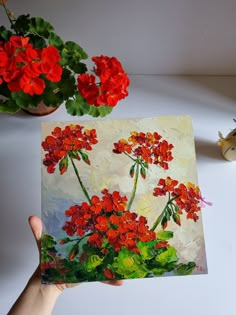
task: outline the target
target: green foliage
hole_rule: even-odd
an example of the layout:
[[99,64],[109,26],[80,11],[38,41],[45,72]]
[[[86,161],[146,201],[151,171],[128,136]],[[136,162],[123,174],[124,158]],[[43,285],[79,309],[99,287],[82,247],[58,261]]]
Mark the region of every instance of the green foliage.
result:
[[76,99],[71,99],[67,100],[65,105],[68,113],[72,115],[73,116],[82,116],[89,113],[90,106],[81,95],[78,95],[74,98]]
[[196,266],[197,265],[193,262],[190,262],[186,264],[180,263],[182,264],[177,265],[174,271],[175,274],[178,275],[188,275],[192,274],[192,273],[194,270]]
[[50,31],[51,33],[54,29],[52,25],[48,22],[42,18],[40,17],[33,17],[30,19],[29,26],[29,30],[28,28],[29,33],[38,34],[36,35],[42,36],[48,39],[50,35]]
[[156,260],[160,265],[162,267],[166,266],[166,265],[171,263],[175,263],[179,260],[178,259],[176,252],[176,249],[174,247],[170,246],[169,246],[166,251],[162,253],[155,258]]
[[93,255],[89,256],[86,262],[86,268],[88,272],[90,272],[94,270],[97,266],[101,265],[101,264],[103,260],[102,258],[101,258],[97,255]]
[[88,114],[94,117],[104,117],[112,112],[113,108],[114,107],[109,106],[105,106],[95,107],[97,106],[90,105],[90,108]]
[[1,26],[0,29],[0,41],[8,41],[12,34],[12,32],[8,30],[3,26]]
[[142,258],[140,255],[128,250],[127,248],[123,247],[119,252],[112,265],[112,269],[123,278],[126,279],[137,278],[141,278],[145,277],[148,273],[148,269],[146,268],[145,264],[142,260]]
[[54,261],[54,257],[57,251],[56,252],[55,245],[57,244],[56,239],[52,236],[48,234],[43,234],[41,241],[41,262],[45,263],[49,262]]
[[40,102],[42,98],[42,96],[34,95],[35,96],[30,96],[30,95],[25,93],[22,91],[16,93],[14,92],[12,92],[11,95],[13,99],[19,107],[24,109],[29,108],[36,108]]
[[138,241],[137,246],[140,251],[140,255],[142,256],[143,260],[149,260],[155,257],[157,253],[155,249],[155,245],[157,244],[157,241],[151,241],[149,242],[139,242]]
[[15,113],[19,111],[20,109],[19,105],[18,107],[15,101],[11,99],[6,99],[8,100],[0,100],[0,112],[5,113]]
[[50,32],[49,36],[48,41],[50,45],[54,46],[60,50],[64,45],[64,43],[62,39],[55,33],[54,32]]
[[165,241],[169,240],[169,239],[173,238],[174,234],[172,231],[168,231],[163,230],[159,231],[156,235],[158,240]]
[[17,32],[16,33],[20,35],[24,35],[28,33],[29,31],[31,21],[30,19],[30,15],[28,14],[26,15],[22,15],[18,16],[18,17],[14,23],[12,29]]

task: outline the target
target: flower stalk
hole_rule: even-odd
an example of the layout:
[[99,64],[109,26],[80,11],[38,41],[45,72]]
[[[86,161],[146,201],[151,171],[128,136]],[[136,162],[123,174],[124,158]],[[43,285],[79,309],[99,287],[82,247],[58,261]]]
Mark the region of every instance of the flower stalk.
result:
[[77,168],[74,162],[72,157],[70,155],[70,160],[72,164],[74,170],[77,178],[79,182],[81,188],[86,198],[90,205],[92,204],[91,201],[91,200],[87,191],[82,181]]
[[133,188],[132,190],[130,199],[128,203],[127,210],[130,210],[135,197],[136,192],[137,188],[139,174],[140,168],[139,160],[136,165],[136,170],[135,175]]

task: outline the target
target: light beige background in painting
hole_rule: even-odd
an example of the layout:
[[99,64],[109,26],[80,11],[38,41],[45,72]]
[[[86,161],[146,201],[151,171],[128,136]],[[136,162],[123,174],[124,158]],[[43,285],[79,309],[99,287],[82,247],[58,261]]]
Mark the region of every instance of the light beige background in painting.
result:
[[[195,151],[193,137],[192,122],[190,117],[185,116],[149,118],[126,120],[107,120],[85,121],[78,121],[78,123],[88,129],[96,129],[99,142],[93,148],[93,150],[88,152],[91,163],[91,167],[81,161],[77,162],[77,166],[83,181],[86,187],[91,195],[95,194],[101,196],[101,189],[108,188],[110,192],[118,190],[129,198],[133,185],[133,180],[129,175],[129,170],[132,164],[131,160],[123,154],[114,154],[112,151],[114,142],[117,142],[120,138],[128,139],[130,131],[157,132],[166,140],[174,145],[173,154],[174,160],[169,163],[169,170],[166,171],[159,167],[150,164],[146,180],[139,177],[138,186],[136,197],[131,210],[147,217],[148,221],[150,227],[161,212],[166,202],[165,197],[153,197],[152,192],[159,179],[169,176],[184,183],[189,181],[198,184],[197,175]],[[174,231],[174,237],[170,242],[177,248],[179,257],[181,262],[195,261],[198,267],[198,272],[206,272],[207,270],[202,220],[201,215],[199,221],[195,223],[191,220],[186,220],[184,214],[181,219],[182,224],[181,228],[174,223],[169,223],[168,230]],[[58,168],[53,175],[47,174],[44,166],[42,169],[42,176],[43,190],[54,193],[54,194],[71,198],[79,203],[85,200],[80,191],[78,183],[72,167],[69,165],[68,171],[63,176],[59,175]],[[42,123],[42,141],[57,126],[64,128],[70,122]]]

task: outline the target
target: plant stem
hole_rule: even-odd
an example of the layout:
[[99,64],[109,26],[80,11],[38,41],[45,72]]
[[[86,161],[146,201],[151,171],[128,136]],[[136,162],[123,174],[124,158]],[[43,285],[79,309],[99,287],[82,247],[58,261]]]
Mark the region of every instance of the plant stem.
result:
[[74,169],[76,175],[82,190],[84,194],[90,205],[91,205],[91,200],[87,191],[81,179],[78,171],[72,157],[70,155],[70,159]]
[[133,189],[131,193],[131,195],[127,208],[127,210],[130,210],[131,207],[135,197],[137,186],[139,174],[139,171],[140,167],[139,160],[136,165],[136,170],[135,174],[134,183]]
[[172,204],[172,203],[175,199],[179,197],[179,195],[177,195],[172,198],[170,198],[170,193],[167,194],[169,194],[168,197],[168,201],[162,212],[158,217],[154,223],[152,229],[151,227],[151,231],[154,231],[157,227],[161,221],[164,216],[167,209],[170,204]]
[[124,152],[125,155],[129,157],[129,158],[135,162],[137,161],[137,160],[130,156],[128,153]]
[[8,19],[11,25],[11,27],[15,32],[18,36],[18,32],[15,30],[14,25],[14,24],[9,13],[10,12],[6,7],[5,3],[3,1],[2,4],[3,6]]

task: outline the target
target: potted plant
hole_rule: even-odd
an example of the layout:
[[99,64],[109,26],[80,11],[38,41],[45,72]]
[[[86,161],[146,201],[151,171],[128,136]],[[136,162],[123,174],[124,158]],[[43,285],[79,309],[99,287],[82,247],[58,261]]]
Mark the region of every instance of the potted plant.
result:
[[15,113],[21,109],[36,114],[45,114],[54,110],[60,105],[65,104],[68,114],[80,116],[86,114],[96,117],[100,116],[104,116],[110,113],[120,100],[125,98],[128,94],[129,79],[117,57],[99,56],[92,57],[95,66],[90,74],[84,61],[89,57],[80,45],[72,41],[65,41],[56,34],[52,25],[41,17],[32,17],[28,14],[15,17],[11,11],[6,7],[7,0],[0,0],[0,5],[4,10],[9,21],[10,29],[0,25],[0,112]]

